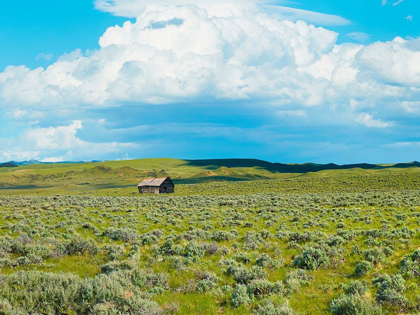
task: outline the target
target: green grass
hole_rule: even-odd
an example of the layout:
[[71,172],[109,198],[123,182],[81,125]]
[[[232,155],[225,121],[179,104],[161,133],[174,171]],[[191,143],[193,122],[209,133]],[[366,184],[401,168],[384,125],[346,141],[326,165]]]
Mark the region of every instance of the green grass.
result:
[[[401,261],[420,247],[420,173],[416,167],[406,169],[356,170],[332,170],[303,174],[272,174],[275,178],[243,181],[200,181],[189,184],[176,184],[176,194],[158,196],[138,194],[135,186],[106,188],[108,184],[100,183],[85,185],[58,184],[52,188],[3,191],[0,199],[0,264],[5,284],[12,275],[21,276],[31,271],[56,274],[75,275],[81,279],[111,279],[130,287],[130,273],[138,269],[150,275],[160,275],[164,280],[159,283],[149,283],[138,285],[136,290],[110,295],[106,303],[127,307],[131,295],[156,302],[166,314],[252,314],[261,306],[271,302],[280,307],[286,303],[298,314],[330,314],[329,304],[344,292],[342,286],[356,280],[365,283],[367,290],[362,298],[374,305],[379,305],[379,291],[372,281],[380,275],[404,275],[404,290],[397,292],[406,299],[403,305],[385,300],[381,302],[384,314],[417,313],[419,308],[420,277],[409,277],[401,267]],[[180,160],[111,162],[94,165],[24,166],[42,176],[58,174],[69,167],[88,182],[105,172],[109,178],[101,177],[102,182],[118,175],[119,170],[128,174],[134,169],[139,172],[163,165],[169,170],[191,179],[204,178],[202,169],[182,164]],[[271,262],[261,268],[265,274],[263,278],[272,284],[279,280],[283,285],[282,291],[264,296],[252,296],[249,304],[234,308],[232,304],[232,291],[238,282],[228,271],[227,262],[232,262],[249,270],[257,265],[257,260],[264,254],[268,254]],[[320,247],[328,257],[328,263],[309,272],[312,280],[295,288],[287,282],[288,275],[302,267],[295,263],[305,249]],[[362,276],[355,276],[356,263],[375,258],[372,269]],[[0,299],[7,299],[17,309],[22,306],[15,292],[0,289]],[[197,290],[200,280],[217,276],[213,287],[204,292]],[[229,176],[238,176],[247,172],[267,172],[259,169],[233,168]],[[204,250],[203,254],[190,255],[192,244]],[[106,271],[110,264],[127,264],[112,271]],[[2,176],[13,176],[14,170],[2,171]],[[368,256],[370,249],[376,249],[378,257]],[[164,246],[169,239],[173,242],[169,250]],[[126,294],[128,300],[122,301],[118,294]],[[225,232],[226,239],[220,237],[220,232]],[[41,282],[38,286],[41,291],[45,284]],[[50,176],[45,182],[54,183]],[[27,308],[26,313],[36,312]]]

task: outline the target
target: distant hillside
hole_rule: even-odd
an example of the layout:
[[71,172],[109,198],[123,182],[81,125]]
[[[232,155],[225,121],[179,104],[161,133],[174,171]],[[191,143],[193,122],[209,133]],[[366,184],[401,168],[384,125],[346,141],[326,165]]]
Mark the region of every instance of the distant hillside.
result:
[[380,169],[399,168],[420,167],[420,163],[416,161],[409,163],[400,163],[389,166],[383,166],[375,164],[360,163],[360,164],[337,165],[332,163],[328,164],[316,164],[312,163],[300,164],[291,164],[273,163],[256,159],[217,159],[213,160],[187,160],[190,165],[205,167],[209,169],[215,169],[221,167],[259,167],[274,173],[300,173],[317,172],[327,170],[344,170],[357,168],[364,169]]
[[134,186],[143,179],[150,177],[170,176],[176,184],[188,184],[219,181],[243,181],[263,179],[290,178],[301,176],[328,176],[332,174],[338,175],[342,173],[361,174],[368,174],[376,172],[420,171],[420,162],[400,163],[394,165],[356,164],[345,165],[329,164],[293,164],[271,163],[266,161],[254,159],[225,159],[203,160],[182,160],[161,158],[163,159],[148,159],[121,161],[63,163],[41,163],[37,161],[17,162],[11,162],[0,164],[0,190],[19,189],[47,189],[53,191],[58,190],[62,191],[127,187]]
[[[262,160],[254,159],[205,159],[201,160],[185,160],[185,162],[192,166],[203,167],[207,169],[212,170],[222,167],[233,168],[248,168],[259,167],[274,173],[300,173],[317,172],[325,170],[343,170],[356,168],[367,169],[378,169],[401,168],[420,167],[420,162],[416,161],[407,163],[400,163],[384,166],[377,164],[371,164],[365,163],[340,165],[332,163],[326,164],[304,163],[306,164],[291,164],[273,163]],[[14,167],[27,165],[42,164],[48,165],[57,164],[81,164],[92,163],[109,162],[96,160],[92,161],[77,161],[55,162],[43,162],[35,160],[31,160],[27,161],[11,161],[0,164],[0,167]],[[122,163],[125,161],[116,161]],[[161,159],[153,159],[157,161]]]
[[10,162],[8,162],[0,164],[0,168],[5,167],[18,167],[18,165],[14,163]]

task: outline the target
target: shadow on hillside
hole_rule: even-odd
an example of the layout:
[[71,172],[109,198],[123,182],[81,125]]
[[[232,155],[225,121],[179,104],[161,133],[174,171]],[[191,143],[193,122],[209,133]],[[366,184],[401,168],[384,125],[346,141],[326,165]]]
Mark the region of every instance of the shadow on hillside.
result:
[[401,163],[389,166],[384,166],[373,164],[363,163],[357,164],[339,165],[331,163],[329,164],[316,164],[312,163],[300,164],[291,164],[273,163],[261,160],[253,159],[213,159],[211,160],[186,160],[187,165],[199,167],[203,167],[209,170],[215,170],[221,167],[235,168],[236,167],[255,167],[267,170],[273,173],[302,173],[317,172],[327,170],[343,170],[356,168],[365,169],[376,169],[399,168],[420,167],[420,162],[405,163]]
[[0,190],[26,190],[41,189],[46,189],[55,187],[53,186],[45,186],[27,185],[20,185],[16,186],[6,186],[4,187],[0,186]]
[[197,177],[187,178],[177,179],[173,179],[174,184],[196,184],[201,183],[220,182],[231,182],[248,181],[258,179],[263,179],[259,177],[245,177],[223,176],[209,176],[207,177]]

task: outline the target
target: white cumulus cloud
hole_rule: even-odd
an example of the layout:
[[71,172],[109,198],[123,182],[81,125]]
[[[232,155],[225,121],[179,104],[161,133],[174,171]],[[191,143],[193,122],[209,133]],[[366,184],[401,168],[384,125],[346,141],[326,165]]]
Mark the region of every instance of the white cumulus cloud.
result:
[[320,97],[314,97],[306,91],[306,82],[311,78],[300,78],[297,67],[310,65],[332,50],[337,37],[337,33],[321,28],[317,28],[304,22],[279,21],[264,14],[233,16],[229,18],[210,18],[206,10],[190,5],[182,6],[149,8],[137,19],[136,23],[127,22],[121,27],[117,26],[109,28],[99,40],[101,49],[89,56],[83,56],[78,52],[65,56],[45,69],[40,68],[31,70],[23,66],[9,66],[0,76],[0,95],[5,101],[13,103],[53,105],[88,104],[99,105],[130,101],[142,103],[162,103],[201,97],[244,99],[256,97],[299,99],[303,103],[316,103]]
[[409,113],[420,113],[420,101],[408,102],[410,101],[406,101],[402,102],[402,107]]
[[358,123],[370,128],[385,128],[393,126],[393,123],[391,122],[385,122],[378,119],[374,119],[371,114],[365,113],[360,113],[357,119],[357,121]]
[[[45,128],[41,127],[35,127],[24,130],[22,134],[16,139],[0,139],[0,142],[5,146],[0,145],[0,160],[22,160],[37,159],[42,157],[42,161],[51,162],[80,159],[90,156],[98,156],[110,153],[119,152],[125,149],[138,147],[136,144],[111,142],[97,143],[85,141],[78,137],[77,132],[83,128],[82,121],[76,120],[66,126],[49,127]],[[26,148],[23,151],[22,147]]]
[[18,146],[16,147],[10,148],[2,150],[0,148],[0,161],[21,161],[28,160],[37,159],[40,153],[40,151],[33,151],[22,149],[22,148]]
[[420,39],[411,41],[407,41],[397,36],[393,41],[385,42],[377,42],[364,48],[360,53],[358,57],[361,69],[370,74],[372,78],[382,82],[394,85],[399,85],[413,87],[420,87]]
[[27,115],[27,111],[18,109],[15,109],[12,113],[12,117],[15,118],[21,118]]
[[69,149],[75,147],[79,147],[84,145],[83,141],[76,137],[77,130],[82,129],[82,122],[78,120],[73,122],[68,126],[63,126],[44,128],[37,128],[28,130],[23,137],[35,145],[33,146],[37,149]]
[[[0,99],[5,106],[16,105],[24,111],[25,106],[30,107],[76,108],[86,106],[113,106],[126,103],[149,104],[230,100],[246,100],[257,104],[262,101],[270,104],[289,105],[287,110],[302,111],[309,106],[323,108],[327,110],[348,106],[350,99],[361,104],[368,103],[372,106],[402,106],[403,102],[416,102],[420,95],[420,39],[406,40],[398,37],[388,42],[377,42],[370,45],[352,44],[336,44],[338,33],[300,21],[281,20],[259,9],[256,2],[232,2],[216,6],[197,1],[195,5],[165,5],[179,2],[156,2],[154,6],[147,6],[145,1],[110,0],[95,2],[101,10],[131,10],[134,5],[142,9],[135,22],[128,21],[122,26],[109,27],[99,40],[100,49],[86,55],[78,51],[63,56],[46,68],[30,69],[24,66],[9,66],[0,75]],[[53,134],[43,140],[34,140],[40,147],[50,145],[60,132],[68,131],[63,146],[70,140],[76,146],[78,139],[72,136],[80,128],[76,122],[69,126],[54,130],[31,131]]]

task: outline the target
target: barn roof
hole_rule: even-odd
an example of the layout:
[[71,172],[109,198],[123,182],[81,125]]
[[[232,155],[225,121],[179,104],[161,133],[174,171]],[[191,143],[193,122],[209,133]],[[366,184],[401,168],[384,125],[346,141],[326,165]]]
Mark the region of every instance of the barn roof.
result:
[[137,186],[139,187],[148,186],[157,187],[161,186],[168,177],[164,177],[162,178],[153,178],[145,179]]

